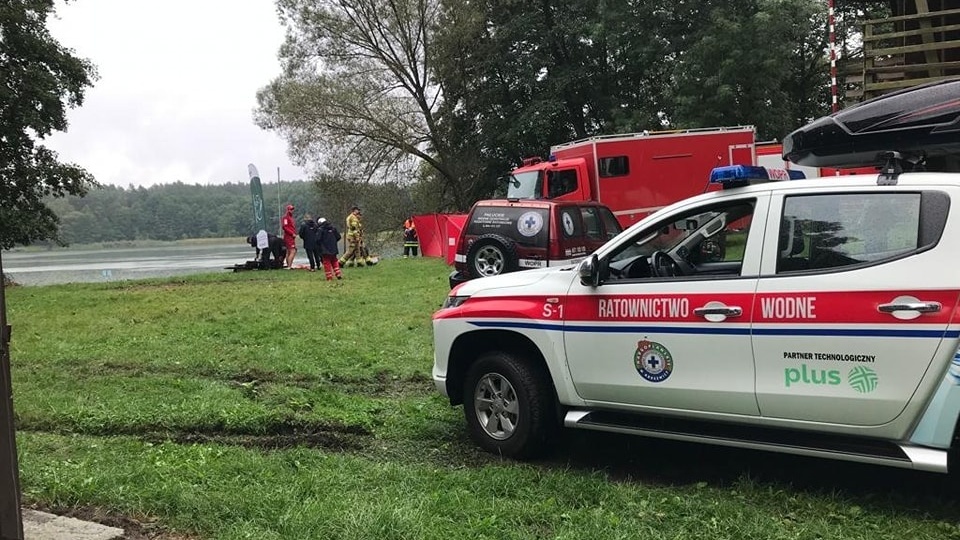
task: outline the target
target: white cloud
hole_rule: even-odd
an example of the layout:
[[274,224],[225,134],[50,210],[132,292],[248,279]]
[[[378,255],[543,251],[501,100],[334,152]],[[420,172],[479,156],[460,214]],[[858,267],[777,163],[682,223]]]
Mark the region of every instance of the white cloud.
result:
[[265,179],[273,179],[278,166],[284,179],[306,178],[304,171],[287,158],[285,142],[274,133],[261,130],[252,121],[257,90],[279,75],[280,67],[276,55],[284,36],[272,0],[84,0],[57,4],[57,17],[49,22],[51,33],[64,45],[96,64],[100,78],[87,92],[84,106],[69,111],[69,131],[51,136],[45,143],[60,154],[61,159],[84,167],[103,183],[119,185],[148,185],[178,181],[200,184],[247,181],[246,164],[252,162],[264,171]]

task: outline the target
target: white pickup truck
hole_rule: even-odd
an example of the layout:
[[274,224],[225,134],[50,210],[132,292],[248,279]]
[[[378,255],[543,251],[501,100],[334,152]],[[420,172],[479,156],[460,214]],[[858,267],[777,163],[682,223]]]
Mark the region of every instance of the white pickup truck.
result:
[[[484,449],[510,457],[526,458],[545,450],[559,426],[619,432],[946,472],[954,454],[960,410],[960,273],[960,174],[953,172],[960,152],[960,80],[889,95],[823,119],[793,133],[785,141],[785,158],[810,166],[859,166],[880,158],[877,174],[793,181],[791,172],[739,166],[715,169],[712,179],[726,189],[684,200],[651,215],[609,241],[580,264],[471,280],[454,288],[434,318],[435,346],[434,382],[454,405],[462,404],[472,438]],[[844,144],[850,161],[833,149]],[[936,171],[922,172],[924,163],[935,164]]]

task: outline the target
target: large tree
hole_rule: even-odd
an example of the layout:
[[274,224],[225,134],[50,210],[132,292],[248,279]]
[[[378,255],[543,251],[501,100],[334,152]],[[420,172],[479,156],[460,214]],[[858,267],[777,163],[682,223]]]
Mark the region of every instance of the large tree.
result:
[[57,237],[58,218],[42,201],[45,196],[83,195],[96,184],[92,176],[76,165],[61,163],[55,153],[36,142],[56,131],[63,131],[67,128],[66,111],[68,107],[82,105],[85,89],[91,85],[96,73],[90,62],[76,57],[51,36],[46,26],[48,17],[54,12],[54,0],[7,0],[0,4],[0,88],[0,249],[8,249],[15,245]]
[[778,138],[815,117],[829,112],[825,100],[829,81],[829,70],[825,55],[826,39],[826,10],[821,3],[810,0],[747,0],[740,2],[717,2],[705,1],[700,15],[702,24],[694,28],[677,57],[672,81],[675,86],[675,107],[668,111],[670,122],[680,127],[697,127],[742,124],[756,125],[760,139]]
[[335,177],[353,180],[405,181],[417,174],[416,161],[426,164],[446,185],[458,185],[457,165],[446,158],[448,145],[437,132],[439,91],[428,63],[439,0],[278,0],[278,9],[288,35],[280,54],[284,73],[259,92],[256,120],[262,127],[279,131],[287,140],[298,162],[325,165]]
[[433,48],[433,65],[443,92],[440,129],[459,162],[472,164],[465,173],[477,178],[468,184],[472,201],[489,195],[496,186],[495,179],[519,163],[524,156],[543,155],[550,145],[594,135],[657,128],[660,124],[658,112],[663,109],[666,86],[662,84],[669,52],[657,29],[670,20],[662,5],[666,0],[625,3],[621,1],[542,0],[535,2],[488,0],[461,2],[445,1]]
[[367,163],[374,169],[402,154],[421,158],[417,201],[430,199],[429,208],[467,208],[471,202],[495,193],[498,179],[527,156],[544,156],[552,145],[584,137],[651,130],[755,124],[761,139],[777,138],[828,110],[829,72],[825,52],[827,29],[825,7],[820,0],[598,0],[592,3],[575,0],[277,0],[288,27],[288,41],[282,53],[287,68],[283,76],[261,92],[260,125],[283,131],[300,157],[335,156],[335,162],[357,169]]
[[[778,137],[823,111],[828,72],[825,59],[826,13],[818,0],[647,0],[582,2],[575,0],[539,0],[533,3],[504,0],[445,1],[435,40],[433,65],[443,92],[441,127],[450,145],[489,179],[517,165],[523,156],[545,155],[550,146],[583,137],[650,130],[755,124],[762,139]],[[494,186],[477,182],[478,187],[490,189]],[[474,199],[490,194],[476,192]]]

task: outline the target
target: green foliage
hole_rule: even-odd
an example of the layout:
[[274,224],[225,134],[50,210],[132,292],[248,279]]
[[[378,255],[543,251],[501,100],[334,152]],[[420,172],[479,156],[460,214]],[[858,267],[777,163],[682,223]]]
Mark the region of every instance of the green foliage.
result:
[[[86,244],[149,240],[169,241],[196,238],[228,238],[243,237],[255,233],[251,199],[248,183],[230,183],[219,185],[190,185],[179,182],[148,187],[126,188],[109,185],[93,190],[83,198],[70,196],[45,201],[62,222],[61,237],[66,244]],[[366,231],[373,232],[398,231],[404,219],[417,210],[410,193],[405,187],[394,183],[371,184],[364,182],[337,180],[322,175],[317,182],[296,181],[282,182],[279,186],[275,183],[263,183],[268,230],[279,234],[280,209],[289,203],[296,207],[295,215],[298,220],[308,213],[314,218],[325,217],[343,230],[343,220],[355,203],[363,208]]]
[[533,463],[510,462],[477,450],[465,433],[462,411],[437,394],[432,381],[432,314],[448,291],[446,266],[437,259],[390,259],[373,268],[347,269],[345,281],[333,285],[308,272],[213,273],[186,278],[10,289],[8,296],[13,334],[11,355],[23,503],[72,515],[85,510],[116,523],[147,522],[149,537],[229,539],[451,539],[600,538],[782,540],[829,538],[939,540],[960,537],[956,491],[950,479],[894,469],[573,430],[558,439],[556,457]]
[[82,104],[85,89],[91,85],[96,73],[91,63],[73,56],[71,51],[61,46],[48,32],[45,23],[54,10],[54,0],[12,0],[0,5],[0,104],[0,249],[8,249],[15,245],[57,237],[57,216],[43,203],[43,198],[49,196],[83,195],[96,181],[80,167],[59,162],[55,153],[35,142],[55,132],[67,129],[66,106],[78,106]]
[[447,138],[461,142],[462,154],[478,153],[484,175],[492,176],[518,164],[522,156],[544,154],[550,145],[588,136],[659,129],[755,124],[761,139],[776,138],[827,111],[825,92],[830,76],[824,53],[826,16],[823,4],[810,0],[756,0],[734,3],[711,0],[583,3],[570,0],[554,0],[539,3],[505,2],[446,2],[442,24],[438,26],[434,64],[444,90],[443,123]]
[[[410,192],[404,186],[391,182],[379,183],[375,184],[359,181],[338,180],[323,176],[317,184],[326,206],[332,209],[328,216],[342,233],[346,231],[345,218],[354,205],[360,206],[363,213],[364,230],[369,233],[393,232],[398,234],[405,219],[416,212],[416,206]],[[382,237],[375,234],[365,234],[365,243],[372,254],[382,253],[385,242],[399,243],[398,239],[389,235]]]
[[495,152],[491,157],[515,163],[520,157],[540,153],[549,145],[600,133],[657,128],[664,109],[662,75],[668,62],[668,50],[658,28],[669,19],[662,7],[648,1],[629,5],[611,2],[587,3],[570,0],[554,0],[539,3],[497,2],[445,3],[444,18],[438,28],[434,62],[444,89],[445,120],[453,123],[458,135],[477,132],[472,147]]
[[794,129],[827,112],[825,91],[829,86],[829,63],[824,54],[826,35],[823,31],[826,15],[825,4],[805,0],[755,0],[750,2],[720,3],[704,11],[703,24],[694,34],[695,38],[677,59],[674,79],[676,83],[676,107],[670,117],[672,122],[681,127],[698,127],[720,125],[756,125],[760,140],[779,139]]
[[[221,185],[190,185],[178,182],[148,187],[126,188],[109,185],[93,190],[83,198],[71,197],[45,201],[62,222],[61,239],[68,244],[80,244],[140,240],[175,240],[191,238],[244,237],[255,232],[250,190],[247,183],[229,183]],[[289,203],[295,204],[297,218],[306,213],[317,215],[329,209],[313,182],[293,181],[279,184],[279,199],[277,182],[263,184],[268,230],[279,232],[279,209]]]
[[256,119],[262,127],[279,131],[289,142],[293,153],[302,161],[325,162],[330,173],[336,178],[349,181],[370,180],[404,183],[415,170],[413,159],[427,163],[449,184],[456,186],[456,172],[446,154],[447,141],[438,136],[436,110],[438,91],[427,63],[427,53],[432,45],[432,26],[436,18],[437,0],[277,0],[278,9],[287,31],[287,39],[280,53],[284,73],[259,92]]
[[[541,1],[361,0],[278,0],[289,38],[281,52],[285,73],[260,92],[259,124],[284,134],[302,161],[324,162],[335,179],[389,181],[412,186],[416,206],[424,210],[465,210],[476,200],[490,197],[498,189],[498,179],[527,156],[545,155],[551,145],[590,136],[663,129],[742,125],[756,125],[759,140],[780,138],[793,129],[829,111],[829,71],[826,53],[827,21],[824,3],[814,0],[683,1],[643,0],[635,2],[556,0]],[[841,44],[857,41],[856,20],[883,3],[868,2],[841,9]]]

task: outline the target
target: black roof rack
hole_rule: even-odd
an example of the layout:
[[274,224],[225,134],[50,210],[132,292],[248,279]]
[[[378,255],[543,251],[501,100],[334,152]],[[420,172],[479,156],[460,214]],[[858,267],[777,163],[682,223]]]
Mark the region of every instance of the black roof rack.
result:
[[886,166],[890,152],[898,153],[900,162],[908,164],[907,170],[915,170],[916,163],[926,163],[927,170],[957,170],[960,165],[960,77],[910,88],[876,98],[819,119],[789,134],[783,141],[783,158],[799,165],[814,167],[851,167]]

